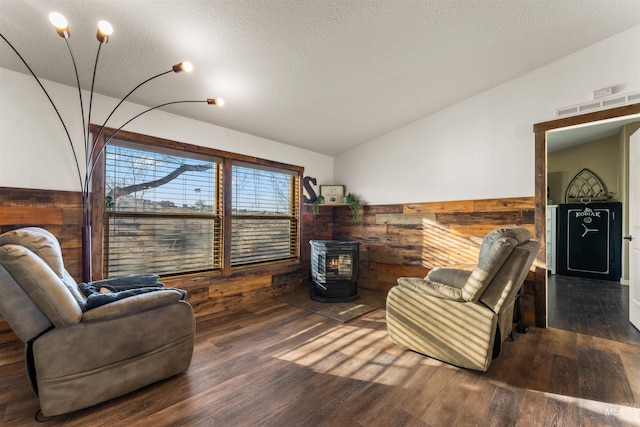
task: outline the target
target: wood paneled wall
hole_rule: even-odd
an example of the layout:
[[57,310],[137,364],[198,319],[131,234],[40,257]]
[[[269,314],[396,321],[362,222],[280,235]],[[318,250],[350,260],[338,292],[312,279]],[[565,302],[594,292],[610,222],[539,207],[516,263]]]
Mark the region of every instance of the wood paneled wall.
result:
[[81,277],[82,268],[81,261],[81,241],[82,207],[81,196],[79,192],[50,191],[0,187],[0,233],[21,227],[34,226],[42,227],[53,233],[58,239],[61,245],[66,268],[72,276],[77,279]]
[[[230,275],[222,276],[218,272],[180,276],[163,280],[167,287],[178,287],[187,290],[187,301],[193,306],[197,316],[231,309],[234,306],[291,291],[308,279],[308,260],[307,263],[276,263],[258,268],[239,269]],[[0,187],[0,232],[27,226],[39,226],[52,232],[60,241],[66,268],[77,281],[81,281],[81,225],[82,219],[81,198],[80,193]],[[22,359],[23,345],[13,333],[6,322],[0,316],[0,365]],[[308,228],[319,232],[324,226],[316,225]]]
[[[8,188],[0,187],[0,233],[17,228],[29,226],[37,226],[45,228],[57,236],[60,242],[67,269],[74,277],[81,277],[81,222],[82,214],[80,193],[71,192]],[[24,346],[12,331],[7,323],[0,316],[0,365],[11,363],[24,359],[23,352]]]
[[[320,215],[311,219],[311,225],[319,221],[318,229],[338,240],[351,240],[360,242],[360,262],[358,286],[386,292],[395,285],[398,277],[404,276],[423,277],[435,266],[449,266],[476,263],[481,239],[494,228],[513,226],[524,226],[534,235],[534,197],[517,198],[369,206],[363,206],[358,224],[352,223],[351,212],[347,206],[321,206]],[[534,323],[534,275],[532,271],[525,284],[525,320]],[[326,222],[331,213],[333,222]]]
[[[503,199],[369,206],[363,206],[358,224],[353,224],[351,212],[347,206],[320,206],[319,215],[312,215],[307,205],[303,210],[303,232],[301,238],[301,263],[284,263],[236,271],[232,274],[224,277],[217,273],[196,274],[164,279],[166,286],[183,288],[188,292],[187,300],[192,304],[197,316],[231,309],[235,306],[290,291],[307,283],[309,279],[310,251],[309,240],[354,240],[360,242],[360,276],[358,285],[371,290],[388,291],[400,276],[424,277],[435,265],[457,265],[476,261],[481,237],[494,228],[503,226],[522,225],[533,231],[534,198]],[[60,240],[67,269],[79,281],[81,276],[81,200],[80,193],[0,187],[0,232],[25,226],[40,226],[52,232]],[[0,321],[0,365],[22,359],[23,346],[4,321]]]

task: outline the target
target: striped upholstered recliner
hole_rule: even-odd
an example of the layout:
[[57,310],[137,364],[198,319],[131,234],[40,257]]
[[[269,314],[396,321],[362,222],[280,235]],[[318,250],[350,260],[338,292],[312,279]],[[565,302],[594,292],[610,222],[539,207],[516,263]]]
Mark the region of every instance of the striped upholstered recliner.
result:
[[500,354],[502,341],[512,332],[515,297],[523,283],[539,248],[538,242],[530,240],[530,232],[524,228],[517,227],[494,230],[485,237],[481,246],[478,264],[472,271],[448,267],[433,269],[424,279],[401,277],[387,295],[387,328],[392,341],[414,351],[460,367],[484,371],[488,369],[492,359]]

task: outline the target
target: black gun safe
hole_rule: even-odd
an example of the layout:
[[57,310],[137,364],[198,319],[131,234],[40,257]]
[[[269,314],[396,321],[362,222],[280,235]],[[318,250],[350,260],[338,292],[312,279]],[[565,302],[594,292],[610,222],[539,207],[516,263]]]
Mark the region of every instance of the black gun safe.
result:
[[622,205],[618,202],[606,203],[570,204],[562,204],[558,205],[557,262],[557,274],[563,275],[598,279],[612,281],[619,281],[621,276],[622,218]]

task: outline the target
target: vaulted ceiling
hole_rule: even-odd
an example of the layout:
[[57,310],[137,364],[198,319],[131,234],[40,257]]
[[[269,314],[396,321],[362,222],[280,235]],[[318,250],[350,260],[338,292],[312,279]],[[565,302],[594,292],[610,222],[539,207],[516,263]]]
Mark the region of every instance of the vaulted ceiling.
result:
[[[74,86],[75,77],[64,42],[48,21],[48,14],[54,10],[66,15],[71,27],[71,43],[78,65],[82,88],[89,89],[98,44],[95,35],[98,20],[108,20],[115,30],[109,42],[102,47],[95,91],[119,99],[138,83],[187,59],[197,67],[192,75],[168,75],[137,90],[128,100],[149,107],[173,100],[224,97],[227,104],[221,109],[195,104],[167,107],[170,112],[329,155],[339,153],[559,59],[592,44],[640,24],[640,0],[154,0],[39,0],[0,0],[0,30],[22,54],[39,77]],[[0,67],[28,72],[5,43],[0,41]]]

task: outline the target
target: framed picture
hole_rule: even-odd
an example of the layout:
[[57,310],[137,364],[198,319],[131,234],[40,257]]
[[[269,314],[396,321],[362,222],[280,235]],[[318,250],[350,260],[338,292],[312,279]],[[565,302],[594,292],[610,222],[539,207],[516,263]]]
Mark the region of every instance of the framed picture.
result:
[[345,190],[345,185],[320,185],[320,193],[324,198],[324,204],[342,204]]

